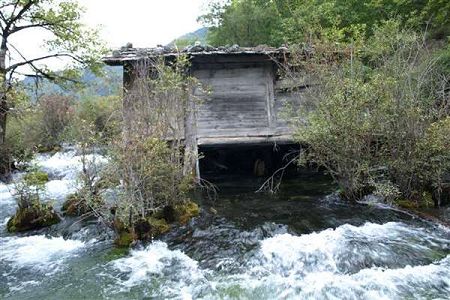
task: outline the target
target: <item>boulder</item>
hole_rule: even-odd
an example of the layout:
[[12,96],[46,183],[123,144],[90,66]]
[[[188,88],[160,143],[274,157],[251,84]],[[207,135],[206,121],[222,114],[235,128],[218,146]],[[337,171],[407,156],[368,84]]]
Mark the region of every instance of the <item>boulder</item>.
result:
[[7,230],[10,232],[22,232],[32,230],[39,229],[53,225],[59,223],[61,219],[54,210],[50,204],[34,203],[33,205],[26,207],[18,209],[13,217],[11,217],[7,223]]

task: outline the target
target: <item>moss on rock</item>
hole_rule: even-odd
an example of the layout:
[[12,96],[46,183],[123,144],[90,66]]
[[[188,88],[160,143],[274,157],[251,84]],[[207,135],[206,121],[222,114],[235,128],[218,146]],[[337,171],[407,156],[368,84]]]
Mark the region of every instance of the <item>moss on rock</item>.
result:
[[405,199],[398,199],[394,201],[395,204],[400,207],[406,209],[417,209],[418,207],[417,202]]
[[32,186],[38,186],[43,185],[49,181],[49,177],[48,174],[42,171],[33,171],[24,175],[23,179],[26,184]]
[[56,224],[60,222],[60,218],[54,210],[52,206],[48,204],[36,203],[28,207],[18,209],[13,217],[8,220],[7,225],[7,230],[10,232],[20,232],[43,228]]
[[414,198],[415,200],[408,199],[402,198],[395,200],[394,203],[398,206],[405,209],[412,210],[430,208],[434,206],[434,203],[433,198],[431,193],[427,191],[425,191],[421,193],[423,194],[417,194]]
[[148,220],[149,224],[150,224],[152,229],[153,237],[158,236],[167,232],[170,230],[170,226],[166,221],[165,219],[159,219],[151,217]]
[[177,205],[174,207],[175,211],[176,219],[180,224],[187,224],[191,218],[198,216],[200,212],[199,206],[194,202],[190,201],[186,201],[185,203]]
[[36,147],[36,152],[41,153],[54,153],[58,152],[62,150],[62,147],[59,145],[41,145],[41,144]]
[[114,219],[114,228],[116,232],[116,238],[114,242],[116,246],[121,247],[129,247],[133,242],[137,240],[137,237],[133,230],[127,227],[123,222],[118,219]]
[[117,235],[115,243],[118,247],[129,247],[134,241],[150,241],[154,238],[168,232],[171,227],[171,223],[179,222],[181,224],[185,224],[192,218],[199,215],[200,210],[197,204],[191,201],[188,201],[183,204],[176,205],[175,207],[169,206],[156,212],[148,218],[136,220],[131,227],[126,225],[121,221],[117,219],[114,222],[114,227]]

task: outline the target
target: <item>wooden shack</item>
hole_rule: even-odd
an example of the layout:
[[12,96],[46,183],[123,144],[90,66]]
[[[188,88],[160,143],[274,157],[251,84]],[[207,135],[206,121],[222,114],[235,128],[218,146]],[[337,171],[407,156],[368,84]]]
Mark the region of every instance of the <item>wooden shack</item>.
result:
[[280,88],[278,72],[279,63],[283,61],[287,54],[287,48],[271,48],[267,47],[243,48],[237,46],[213,48],[196,45],[179,52],[167,47],[162,47],[143,49],[136,49],[130,45],[112,53],[112,55],[104,58],[105,63],[114,66],[123,66],[125,91],[132,86],[133,78],[135,72],[134,67],[140,60],[157,56],[162,56],[169,60],[175,59],[180,55],[187,55],[190,61],[190,74],[201,82],[210,91],[207,95],[198,91],[194,92],[196,96],[203,99],[197,108],[195,117],[190,118],[190,122],[195,123],[196,131],[193,138],[198,146],[205,148],[210,147],[227,147],[247,145],[257,146],[279,144],[292,144],[292,131],[283,118],[281,113],[283,106],[286,101],[297,103],[298,99]]

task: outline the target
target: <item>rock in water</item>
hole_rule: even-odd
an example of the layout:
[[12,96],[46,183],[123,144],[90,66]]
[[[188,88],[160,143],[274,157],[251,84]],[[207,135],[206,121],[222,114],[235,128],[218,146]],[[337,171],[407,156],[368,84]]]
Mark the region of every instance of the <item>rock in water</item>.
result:
[[59,223],[61,219],[54,210],[51,205],[47,204],[37,203],[39,204],[34,204],[28,207],[20,208],[16,211],[16,213],[7,223],[7,230],[10,232],[20,232],[43,228]]

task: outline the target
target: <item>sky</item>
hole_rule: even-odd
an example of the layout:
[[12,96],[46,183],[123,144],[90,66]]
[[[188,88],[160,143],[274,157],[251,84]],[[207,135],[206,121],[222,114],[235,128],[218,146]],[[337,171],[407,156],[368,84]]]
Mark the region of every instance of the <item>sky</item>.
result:
[[132,42],[135,47],[151,47],[160,44],[165,44],[182,35],[200,28],[201,26],[196,20],[201,13],[206,0],[78,0],[87,10],[84,19],[87,24],[94,27],[100,25],[103,27],[102,36],[109,46],[116,48],[126,44],[128,42]]
[[[86,10],[82,19],[85,24],[94,28],[100,28],[100,35],[110,49],[119,48],[130,41],[134,47],[153,47],[159,44],[167,44],[178,37],[202,27],[196,20],[206,7],[208,0],[77,0]],[[13,37],[12,42],[28,59],[41,56],[46,54],[45,48],[41,47],[44,40],[50,38],[44,31],[24,30]],[[59,60],[46,61],[50,67],[54,69],[62,68],[65,63]],[[12,61],[16,54],[12,53]]]

